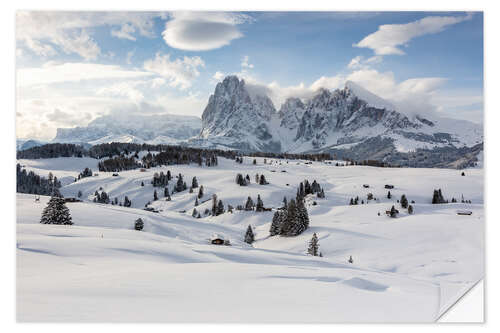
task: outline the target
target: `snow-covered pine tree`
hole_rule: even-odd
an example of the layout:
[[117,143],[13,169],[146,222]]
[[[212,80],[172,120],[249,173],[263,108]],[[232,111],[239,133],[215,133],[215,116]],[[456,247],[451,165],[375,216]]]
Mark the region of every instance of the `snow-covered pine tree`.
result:
[[217,210],[217,195],[214,193],[212,196],[212,208],[211,213],[212,211],[212,216],[216,216]]
[[154,201],[158,200],[158,195],[156,190],[154,190],[154,195],[153,196],[154,198],[153,199]]
[[253,201],[250,196],[248,196],[245,206],[245,210],[248,211],[254,210],[253,209],[254,205]]
[[310,255],[314,256],[318,256],[319,254],[319,242],[316,233],[314,233],[309,243],[308,249],[307,252]]
[[400,201],[402,208],[407,208],[408,206],[408,201],[404,193],[401,197]]
[[221,199],[220,201],[219,199],[216,212],[216,216],[223,214],[225,212],[224,207],[224,205]]
[[63,198],[55,197],[51,197],[47,205],[43,210],[41,218],[40,223],[44,224],[73,225],[72,218]]
[[194,207],[195,205],[195,207],[199,205],[198,197],[196,197]]
[[194,176],[192,180],[192,186],[191,186],[194,190],[194,188],[198,188],[198,182],[196,176]]
[[260,196],[260,194],[258,194],[256,207],[256,211],[258,212],[262,212],[264,209],[264,205],[262,200]]
[[144,223],[142,219],[141,218],[137,218],[139,219],[135,220],[134,226],[135,230],[139,231],[143,229],[144,225]]
[[246,243],[251,244],[255,241],[255,239],[253,231],[250,225],[249,225],[246,231],[245,237],[244,240]]
[[192,217],[196,217],[198,214],[198,212],[196,208],[194,208],[192,213]]
[[283,211],[276,211],[273,217],[270,229],[270,236],[274,236],[280,234],[281,230],[282,223],[284,219],[284,216],[285,212]]
[[391,199],[392,196],[391,195],[390,191],[388,191],[387,198],[390,199]]
[[199,200],[200,199],[203,197],[204,193],[204,188],[202,184],[199,189],[198,196]]

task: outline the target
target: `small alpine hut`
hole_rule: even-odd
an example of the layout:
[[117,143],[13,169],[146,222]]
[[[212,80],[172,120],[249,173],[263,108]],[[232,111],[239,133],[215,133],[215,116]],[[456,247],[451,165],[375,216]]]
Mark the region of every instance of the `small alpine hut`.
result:
[[225,239],[224,236],[223,236],[219,234],[213,234],[211,238],[210,239],[210,243],[214,245],[230,245],[230,243],[229,239]]

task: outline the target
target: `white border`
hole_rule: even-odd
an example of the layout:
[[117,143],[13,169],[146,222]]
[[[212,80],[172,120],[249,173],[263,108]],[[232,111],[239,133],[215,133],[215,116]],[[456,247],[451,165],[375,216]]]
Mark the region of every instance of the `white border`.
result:
[[[238,2],[231,0],[189,1],[162,1],[144,0],[133,2],[92,0],[76,3],[60,0],[19,0],[14,2],[3,3],[1,12],[2,18],[1,41],[6,45],[2,49],[2,114],[1,131],[2,153],[6,160],[2,165],[2,182],[1,201],[2,213],[1,243],[2,269],[1,280],[2,292],[0,312],[4,331],[66,332],[69,330],[78,332],[99,331],[135,332],[139,330],[157,331],[174,330],[181,332],[188,331],[224,332],[236,330],[240,332],[281,331],[294,332],[306,329],[329,332],[333,329],[348,332],[366,329],[372,331],[386,332],[391,330],[417,332],[437,329],[454,332],[482,328],[499,330],[499,321],[490,309],[496,310],[498,301],[493,295],[498,295],[498,261],[499,227],[500,221],[495,204],[500,199],[495,195],[500,189],[498,180],[499,171],[495,170],[500,163],[497,155],[500,131],[495,129],[500,123],[499,68],[500,56],[498,43],[500,28],[500,17],[496,1],[451,1],[421,0],[412,2],[394,1],[368,1],[356,0],[329,2],[316,0],[300,1],[283,1],[255,0],[244,2]],[[424,10],[428,11],[451,10],[465,10],[484,11],[485,32],[484,36],[485,54],[485,162],[487,162],[485,189],[487,223],[486,224],[486,295],[486,324],[482,325],[433,324],[429,325],[368,325],[346,324],[332,326],[328,325],[273,325],[133,325],[103,324],[98,325],[44,324],[15,324],[15,198],[12,194],[15,190],[14,164],[15,154],[15,93],[14,89],[15,69],[15,40],[14,36],[15,12],[19,9],[64,10],[225,10],[376,10]]]

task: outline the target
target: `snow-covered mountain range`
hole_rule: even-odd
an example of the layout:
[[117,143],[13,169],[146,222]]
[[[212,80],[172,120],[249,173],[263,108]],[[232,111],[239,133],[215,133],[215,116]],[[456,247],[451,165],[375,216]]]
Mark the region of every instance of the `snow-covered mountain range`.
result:
[[111,114],[97,118],[84,127],[66,128],[58,128],[56,137],[53,142],[98,144],[102,143],[117,142],[143,143],[158,144],[176,144],[182,141],[199,134],[201,126],[201,122],[198,117],[167,114],[155,115],[126,114],[122,116],[117,114]]
[[[354,82],[348,81],[343,88],[334,90],[320,89],[308,99],[290,97],[277,110],[269,97],[249,89],[244,80],[232,75],[217,84],[214,92],[210,97],[201,118],[168,114],[150,115],[128,114],[124,116],[113,114],[94,119],[87,127],[59,128],[53,142],[84,143],[92,145],[111,142],[123,142],[161,144],[182,144],[197,147],[254,151],[299,153],[318,152],[329,152],[338,158],[367,159],[381,160],[400,165],[412,165],[411,160],[419,160],[418,166],[436,166],[449,167],[474,165],[478,153],[482,151],[483,135],[482,126],[468,121],[413,114],[411,116],[399,111],[392,103],[370,92]],[[417,149],[419,156],[411,156]]]
[[397,151],[405,152],[419,148],[454,147],[473,146],[483,141],[482,126],[470,122],[440,118],[429,119],[417,115],[410,117],[398,111],[393,104],[377,96],[355,83],[348,81],[343,89],[334,90],[320,89],[309,99],[288,98],[277,112],[268,96],[252,95],[247,89],[244,81],[235,76],[228,76],[217,86],[202,115],[202,130],[199,137],[214,145],[222,145],[237,149],[270,151],[277,152],[306,152],[337,148],[344,149],[362,143],[368,139],[376,137],[390,139]]

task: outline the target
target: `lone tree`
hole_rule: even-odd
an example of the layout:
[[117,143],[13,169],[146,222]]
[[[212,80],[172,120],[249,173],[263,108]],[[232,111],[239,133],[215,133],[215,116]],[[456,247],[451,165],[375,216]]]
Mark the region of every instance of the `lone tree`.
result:
[[134,228],[139,231],[143,229],[144,225],[144,223],[142,219],[141,218],[137,218],[139,219],[135,220]]
[[392,218],[396,218],[397,216],[398,211],[395,209],[394,204],[391,208],[390,213],[390,217]]
[[310,240],[308,249],[307,253],[314,256],[318,256],[319,254],[319,242],[316,233],[314,233],[311,240]]
[[387,198],[390,199],[391,199],[392,196],[391,195],[390,191],[388,191]]
[[262,200],[260,196],[260,193],[257,198],[256,211],[256,212],[260,212],[264,211],[264,205]]
[[198,196],[199,200],[200,199],[202,198],[204,194],[204,189],[202,184],[199,189]]
[[404,193],[401,197],[400,201],[402,208],[407,208],[408,206],[408,201]]
[[255,237],[252,229],[250,225],[249,225],[246,231],[245,237],[244,241],[249,244],[251,244],[255,241]]
[[69,210],[65,204],[65,200],[61,198],[57,197],[51,197],[47,205],[44,209],[41,218],[40,223],[44,224],[73,225],[71,216]]
[[194,176],[192,180],[192,186],[191,186],[194,190],[194,188],[198,188],[198,182],[196,176]]
[[248,196],[247,201],[245,205],[245,209],[246,211],[250,211],[253,210],[254,205],[253,201],[250,196]]
[[409,214],[413,214],[413,207],[414,206],[410,205],[408,207],[408,212]]

